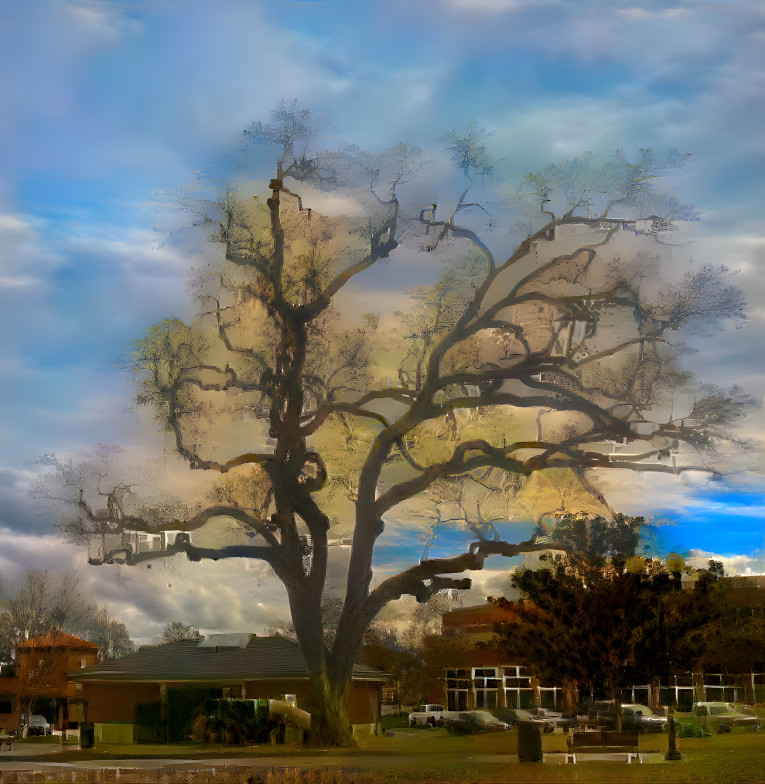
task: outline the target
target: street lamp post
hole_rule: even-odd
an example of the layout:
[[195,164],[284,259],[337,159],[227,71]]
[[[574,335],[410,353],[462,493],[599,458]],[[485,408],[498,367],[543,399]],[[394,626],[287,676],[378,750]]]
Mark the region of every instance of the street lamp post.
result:
[[678,761],[682,759],[680,752],[677,750],[676,737],[676,726],[673,707],[674,703],[674,690],[670,682],[671,677],[671,663],[667,658],[667,663],[668,700],[668,749],[665,755],[665,761]]
[[671,681],[672,677],[671,670],[671,662],[669,658],[669,648],[667,631],[663,609],[663,604],[661,595],[659,595],[659,619],[664,645],[664,659],[666,662],[667,674],[668,704],[667,710],[668,720],[667,726],[668,732],[668,749],[665,755],[665,761],[678,761],[682,759],[681,755],[677,749],[676,738],[676,727],[673,708],[674,698],[674,689]]

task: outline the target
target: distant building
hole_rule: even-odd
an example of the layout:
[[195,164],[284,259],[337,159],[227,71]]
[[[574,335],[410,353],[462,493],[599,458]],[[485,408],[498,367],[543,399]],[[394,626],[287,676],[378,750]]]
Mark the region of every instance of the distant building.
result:
[[77,685],[69,679],[68,673],[98,664],[99,647],[94,643],[60,631],[55,631],[23,641],[16,646],[15,664],[11,667],[5,666],[0,677],[0,728],[8,731],[18,729],[24,712],[43,715],[55,729],[61,730],[65,725],[76,727],[78,722],[82,720],[83,704]]
[[496,639],[495,624],[510,621],[514,616],[514,612],[489,603],[444,613],[442,620],[441,640],[432,639],[429,648],[431,671],[437,672],[428,695],[430,701],[444,704],[448,710],[492,709],[505,707],[524,708],[539,705],[551,708],[558,708],[562,695],[561,689],[552,684],[543,683],[525,666],[506,660],[503,653],[485,644]]
[[[427,701],[444,704],[449,710],[490,709],[505,707],[522,708],[539,705],[552,709],[561,709],[563,705],[563,690],[558,684],[543,681],[535,676],[533,669],[508,660],[507,655],[487,644],[496,638],[495,625],[515,618],[512,610],[489,603],[455,610],[442,615],[442,635],[432,637],[426,649],[432,675],[432,683],[427,695]],[[650,683],[629,685],[620,689],[620,698],[627,703],[635,702],[656,706],[670,701],[681,710],[690,710],[696,701],[723,701],[751,703],[765,703],[765,675],[761,672],[731,673],[704,673],[697,662],[689,671],[676,671],[656,677]],[[731,603],[743,610],[762,613],[765,605],[765,596],[759,588],[765,587],[765,577],[734,577],[724,579],[729,587],[727,597]],[[588,693],[580,692],[580,698],[589,697]]]

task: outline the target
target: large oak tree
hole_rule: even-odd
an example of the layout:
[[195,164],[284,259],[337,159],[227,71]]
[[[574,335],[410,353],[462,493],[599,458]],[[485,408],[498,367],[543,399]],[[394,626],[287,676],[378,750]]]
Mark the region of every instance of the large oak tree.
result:
[[[267,562],[284,585],[313,688],[312,740],[322,744],[350,743],[345,699],[365,630],[384,606],[408,594],[423,602],[440,590],[470,585],[465,573],[482,568],[487,557],[546,549],[544,542],[503,542],[498,528],[528,478],[548,471],[558,488],[567,483],[605,515],[614,513],[598,488],[598,474],[619,470],[677,473],[692,468],[713,471],[702,451],[713,447],[743,403],[736,393],[714,390],[667,409],[668,394],[688,380],[676,364],[681,330],[741,315],[742,299],[722,268],[706,267],[660,280],[674,222],[692,217],[692,211],[654,189],[657,175],[682,163],[682,155],[660,161],[643,149],[633,163],[619,152],[603,163],[588,155],[527,177],[518,191],[503,182],[480,127],[453,131],[439,140],[452,165],[427,168],[422,151],[402,143],[378,155],[347,146],[321,154],[311,115],[295,105],[282,104],[267,123],[256,123],[244,133],[252,145],[271,145],[278,157],[269,182],[241,179],[205,210],[201,229],[221,250],[218,260],[201,266],[192,278],[200,313],[191,325],[172,317],[151,327],[135,345],[133,366],[139,383],[138,403],[152,407],[191,470],[219,474],[214,500],[205,505],[148,506],[137,501],[135,487],[100,476],[93,495],[72,493],[79,520],[69,529],[96,538],[101,549],[91,562],[135,564],[183,552],[190,559],[256,558]],[[375,579],[375,550],[387,525],[401,531],[426,517],[433,530],[444,522],[469,532],[465,551],[448,558],[425,557],[395,574]],[[326,636],[323,609],[330,546],[340,540],[352,543],[335,635]],[[207,547],[194,544],[194,531],[219,516],[234,521],[250,538],[244,543]],[[185,532],[155,550],[136,548],[122,531],[172,530]],[[402,290],[392,314],[373,289],[382,285]],[[367,278],[385,264],[387,272],[365,290]]]

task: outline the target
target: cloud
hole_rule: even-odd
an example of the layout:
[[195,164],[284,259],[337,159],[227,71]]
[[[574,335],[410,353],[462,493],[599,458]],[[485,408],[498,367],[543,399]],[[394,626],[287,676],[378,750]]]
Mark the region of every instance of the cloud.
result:
[[[21,289],[27,290],[30,294],[48,289],[48,278],[64,261],[62,255],[45,240],[45,222],[34,216],[6,213],[0,215],[0,245],[3,249],[0,259],[0,298],[7,294],[15,298],[19,296]],[[3,289],[12,289],[5,293]]]
[[215,562],[190,563],[182,556],[151,563],[151,569],[144,566],[108,566],[94,567],[86,564],[87,550],[83,545],[73,544],[55,534],[25,533],[0,526],[0,575],[6,580],[16,579],[27,570],[76,571],[88,596],[127,626],[133,638],[147,643],[158,637],[169,620],[180,620],[206,632],[243,631],[262,633],[272,621],[290,617],[282,584],[265,564],[237,559]]
[[553,0],[549,0],[541,3],[536,0],[531,1],[527,0],[446,0],[446,6],[455,11],[471,14],[492,15],[502,15],[542,5],[557,5],[558,3]]
[[75,568],[82,562],[81,551],[77,546],[70,544],[54,534],[24,533],[0,526],[0,573],[4,579],[15,578],[27,570],[48,570],[60,572]]
[[151,562],[151,569],[144,566],[116,566],[84,567],[79,571],[94,598],[127,625],[133,637],[148,641],[158,636],[169,621],[178,620],[191,625],[205,633],[232,631],[248,631],[261,634],[272,621],[290,617],[283,585],[265,564],[237,559],[213,562],[190,563],[182,555],[169,559]]
[[693,12],[692,8],[684,7],[662,8],[652,9],[645,7],[634,6],[627,9],[617,9],[616,13],[620,16],[628,20],[637,22],[644,21],[656,18],[665,19],[680,19],[691,15]]
[[723,563],[725,575],[730,576],[765,573],[765,553],[761,553],[755,556],[749,555],[722,555],[715,552],[693,549],[686,561],[691,566],[698,569],[706,569],[710,560],[714,560]]
[[81,33],[83,38],[93,43],[101,43],[112,46],[126,35],[139,33],[143,30],[143,26],[136,18],[130,18],[125,15],[131,3],[119,3],[100,0],[90,0],[85,2],[81,1],[66,6],[66,13],[74,21],[73,28]]

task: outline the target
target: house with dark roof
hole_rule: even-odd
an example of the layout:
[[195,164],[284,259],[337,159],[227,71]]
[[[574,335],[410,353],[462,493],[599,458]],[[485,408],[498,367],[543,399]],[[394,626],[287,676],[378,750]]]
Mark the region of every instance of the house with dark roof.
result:
[[[164,740],[177,740],[179,732],[189,733],[195,713],[209,699],[286,700],[311,713],[312,701],[306,662],[297,643],[280,636],[261,636],[242,634],[213,634],[202,638],[140,648],[136,653],[123,658],[72,672],[69,677],[79,688],[86,707],[86,721],[94,723],[95,742],[126,742],[149,739],[142,716],[153,714],[161,717],[162,727],[168,728]],[[380,720],[380,693],[383,684],[389,680],[389,674],[365,665],[355,665],[348,703],[349,716],[356,732],[376,730]]]

